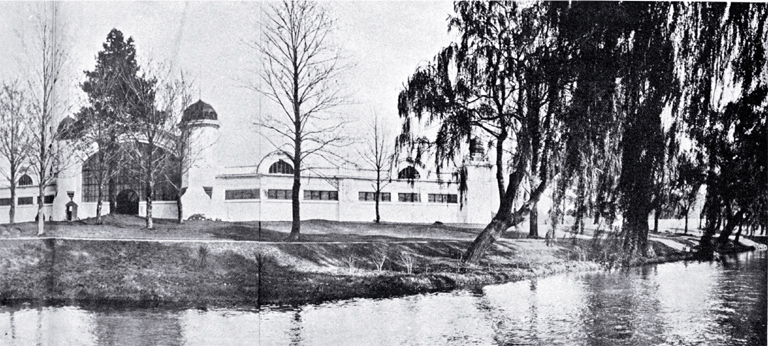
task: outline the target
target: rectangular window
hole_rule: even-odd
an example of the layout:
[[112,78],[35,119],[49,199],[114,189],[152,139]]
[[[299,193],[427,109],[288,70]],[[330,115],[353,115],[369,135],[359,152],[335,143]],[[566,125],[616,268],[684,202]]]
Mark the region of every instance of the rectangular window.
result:
[[256,199],[260,199],[260,189],[242,189],[240,190],[225,190],[225,200],[235,200]]
[[[362,201],[375,201],[375,192],[359,192],[359,200]],[[380,195],[380,201],[384,201],[388,202],[391,201],[391,194],[386,192],[381,192]]]
[[338,192],[336,191],[309,190],[308,190],[304,190],[304,200],[331,200],[338,201]]
[[399,202],[420,202],[420,195],[417,193],[398,193],[398,198]]
[[0,198],[0,206],[10,206],[11,202],[11,198]]
[[457,203],[457,195],[455,194],[428,194],[428,202],[433,203]]
[[271,189],[267,192],[268,195],[268,199],[292,200],[292,190],[275,189]]
[[32,205],[34,204],[33,200],[35,199],[32,197],[19,197],[18,200],[18,205]]
[[44,204],[52,204],[54,200],[55,195],[48,195],[44,196]]

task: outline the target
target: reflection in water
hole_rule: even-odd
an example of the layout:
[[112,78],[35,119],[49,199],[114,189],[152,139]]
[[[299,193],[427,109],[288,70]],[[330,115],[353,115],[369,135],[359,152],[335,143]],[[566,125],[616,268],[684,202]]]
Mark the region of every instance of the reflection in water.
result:
[[465,291],[376,300],[359,299],[293,308],[268,307],[258,311],[83,308],[75,307],[0,307],[0,345],[556,345],[766,345],[766,252],[723,257],[719,261],[704,263],[673,263],[614,272],[562,275],[488,287],[477,293]]

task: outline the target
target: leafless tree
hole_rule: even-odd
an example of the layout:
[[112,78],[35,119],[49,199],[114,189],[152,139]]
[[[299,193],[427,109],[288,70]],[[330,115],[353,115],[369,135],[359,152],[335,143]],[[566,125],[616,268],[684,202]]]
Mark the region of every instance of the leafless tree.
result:
[[300,190],[303,161],[309,156],[316,155],[328,160],[341,157],[331,149],[337,149],[346,139],[340,134],[345,122],[328,114],[330,110],[344,103],[345,98],[338,83],[337,77],[347,66],[343,65],[339,49],[330,40],[335,24],[325,9],[312,2],[304,0],[287,0],[277,4],[271,5],[264,22],[260,39],[251,45],[261,58],[261,68],[258,73],[259,77],[250,87],[275,103],[280,110],[279,114],[264,115],[256,124],[269,130],[280,139],[264,136],[274,147],[292,163],[294,168],[292,194],[292,227],[288,240],[300,240]]
[[216,143],[203,143],[195,138],[201,133],[186,131],[179,126],[184,111],[192,104],[193,98],[190,92],[190,86],[195,83],[187,81],[185,74],[181,72],[180,77],[166,84],[162,89],[162,96],[168,104],[167,108],[172,116],[165,124],[166,131],[169,135],[166,151],[168,158],[166,162],[172,166],[162,170],[161,178],[175,190],[178,214],[177,221],[183,224],[183,206],[181,197],[185,193],[181,178],[202,159],[202,154],[208,147],[189,145],[193,143],[209,146]]
[[196,141],[188,136],[197,134],[186,134],[178,125],[184,111],[191,103],[190,84],[181,72],[179,79],[172,77],[171,69],[162,67],[147,68],[145,73],[137,79],[127,75],[125,79],[129,91],[126,97],[129,119],[127,136],[132,145],[128,146],[130,154],[138,164],[137,168],[145,184],[145,196],[147,205],[146,224],[149,229],[153,229],[152,203],[157,194],[156,184],[163,183],[171,187],[174,191],[178,209],[178,221],[182,222],[183,208],[180,196],[184,193],[181,177],[200,159],[205,148],[198,147],[192,148],[188,144]]
[[161,172],[166,168],[168,156],[165,147],[172,143],[171,135],[168,131],[169,124],[173,119],[171,106],[175,100],[165,99],[167,84],[158,83],[158,78],[145,70],[141,76],[129,75],[123,76],[123,82],[127,85],[126,102],[127,135],[130,140],[129,153],[137,164],[137,167],[131,167],[139,170],[144,184],[144,195],[146,203],[146,229],[153,229],[153,200],[155,196],[155,184],[161,177]]
[[362,149],[358,149],[358,154],[369,168],[373,169],[376,173],[376,179],[372,187],[374,188],[375,211],[375,222],[379,223],[381,219],[379,206],[381,199],[381,191],[389,184],[394,155],[394,138],[391,133],[381,122],[378,114],[374,114],[374,119],[369,125]]
[[4,84],[0,93],[0,155],[7,165],[7,171],[2,171],[3,176],[8,180],[10,188],[10,198],[9,223],[15,223],[16,199],[16,190],[18,174],[26,170],[30,151],[30,137],[26,127],[29,116],[29,104],[25,94],[15,81],[14,83]]
[[35,27],[30,37],[22,36],[24,50],[27,55],[20,65],[25,74],[31,103],[29,120],[26,126],[29,130],[32,146],[30,170],[38,177],[38,235],[44,234],[44,219],[43,206],[45,189],[69,163],[75,148],[72,144],[57,140],[58,125],[57,120],[61,119],[67,110],[66,98],[61,95],[64,79],[65,65],[69,57],[66,46],[62,41],[63,35],[59,15],[58,2],[47,2],[38,6],[35,15]]

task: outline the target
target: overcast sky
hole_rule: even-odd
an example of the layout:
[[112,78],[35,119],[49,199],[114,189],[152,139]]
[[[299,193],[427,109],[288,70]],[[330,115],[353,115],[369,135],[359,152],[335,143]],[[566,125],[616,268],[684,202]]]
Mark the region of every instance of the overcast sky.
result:
[[[269,106],[253,92],[243,87],[244,82],[254,78],[247,66],[257,64],[257,58],[244,42],[257,36],[261,3],[255,2],[60,2],[61,22],[67,33],[67,45],[70,49],[70,85],[79,95],[80,101],[73,97],[73,113],[85,95],[76,90],[83,79],[83,71],[94,69],[96,56],[111,29],[116,28],[134,39],[140,64],[150,61],[168,63],[187,72],[195,81],[195,95],[213,106],[219,114],[222,138],[220,163],[228,166],[256,164],[260,155],[257,146],[244,143],[260,143],[252,123],[259,110]],[[388,123],[394,125],[398,122],[396,105],[397,95],[403,84],[419,65],[431,60],[438,51],[450,41],[446,19],[452,12],[452,1],[390,1],[374,2],[333,1],[320,3],[337,19],[339,43],[345,51],[349,61],[356,66],[347,73],[346,84],[353,104],[337,110],[354,119],[369,117],[375,111]],[[19,34],[31,29],[33,3],[0,2],[0,79],[13,79],[18,71],[20,53]]]

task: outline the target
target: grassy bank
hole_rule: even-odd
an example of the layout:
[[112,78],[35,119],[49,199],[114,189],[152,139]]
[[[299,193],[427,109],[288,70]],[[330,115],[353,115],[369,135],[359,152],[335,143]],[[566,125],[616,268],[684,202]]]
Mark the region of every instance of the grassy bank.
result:
[[[168,304],[188,306],[228,306],[253,307],[262,304],[294,304],[360,297],[384,297],[476,287],[569,271],[595,270],[602,267],[595,262],[582,261],[592,243],[590,239],[561,239],[552,247],[537,239],[500,239],[480,265],[470,268],[463,267],[458,260],[476,234],[478,229],[440,225],[380,225],[312,221],[305,224],[305,241],[300,243],[273,242],[288,234],[281,223],[263,224],[245,223],[198,222],[181,226],[167,223],[167,229],[146,230],[132,224],[141,220],[121,219],[111,221],[107,225],[71,224],[50,225],[46,232],[59,238],[37,239],[27,238],[26,224],[17,225],[17,232],[0,241],[0,301],[7,303],[34,300],[68,302],[108,301],[147,304]],[[687,255],[655,241],[653,245],[658,260],[676,259]],[[100,239],[67,239],[85,235]],[[161,240],[130,240],[126,238],[156,238]]]

